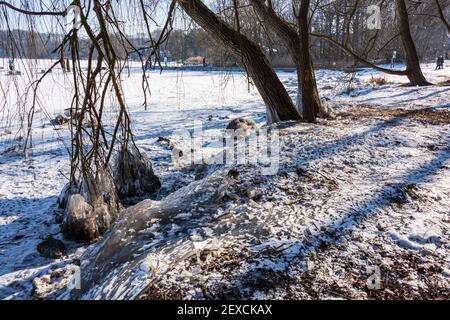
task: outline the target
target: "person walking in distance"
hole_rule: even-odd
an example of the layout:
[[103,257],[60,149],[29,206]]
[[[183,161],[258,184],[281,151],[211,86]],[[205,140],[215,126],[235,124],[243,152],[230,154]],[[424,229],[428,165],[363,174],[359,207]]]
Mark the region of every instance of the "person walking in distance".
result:
[[14,66],[14,62],[13,58],[10,58],[9,61],[9,70],[10,72],[14,72],[15,68]]
[[440,56],[440,65],[439,69],[444,69],[444,56]]
[[444,58],[443,56],[439,56],[437,59],[436,66],[435,70],[439,70],[443,69],[444,65]]
[[395,63],[397,56],[397,51],[393,51],[393,54],[391,60],[391,69],[394,69],[395,67]]

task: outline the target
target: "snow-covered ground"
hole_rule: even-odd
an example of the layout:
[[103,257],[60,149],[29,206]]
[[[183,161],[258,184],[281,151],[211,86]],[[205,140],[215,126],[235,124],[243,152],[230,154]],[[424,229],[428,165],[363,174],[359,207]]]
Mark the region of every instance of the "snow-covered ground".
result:
[[[199,265],[193,260],[175,264],[147,296],[185,297],[306,298],[447,297],[450,281],[449,229],[450,223],[450,142],[449,108],[450,86],[437,85],[423,88],[405,87],[406,78],[382,75],[367,68],[355,74],[349,87],[350,74],[339,71],[317,70],[319,91],[335,110],[336,118],[315,125],[295,124],[281,129],[282,139],[281,167],[278,175],[258,179],[250,169],[242,169],[242,182],[263,192],[257,201],[231,202],[226,209],[234,215],[233,220],[242,222],[239,245],[227,247],[210,261],[211,266]],[[24,71],[22,76],[12,77],[0,73],[0,89],[6,98],[0,102],[0,299],[18,299],[45,296],[46,285],[66,277],[86,248],[66,240],[67,256],[54,260],[41,257],[35,247],[50,235],[60,239],[56,198],[67,180],[69,135],[68,128],[51,126],[49,121],[67,108],[73,91],[70,80],[56,70],[42,82],[38,97],[39,105],[33,127],[33,149],[25,155],[16,146],[21,144],[25,135],[18,103],[30,77]],[[163,135],[181,144],[181,137],[171,136],[175,129],[192,128],[194,121],[202,121],[210,134],[222,131],[231,119],[241,117],[255,120],[260,127],[265,124],[265,108],[256,90],[250,87],[242,74],[222,72],[155,72],[150,75],[152,95],[147,111],[142,106],[141,75],[133,73],[122,82],[138,144],[152,162],[164,185],[156,200],[194,181],[195,171],[181,170],[173,165],[170,150],[156,140]],[[437,72],[431,64],[422,67],[430,82],[438,83],[450,80],[450,66]],[[380,267],[383,281],[381,290],[368,290],[366,267]],[[219,237],[236,237],[235,229],[223,230],[228,214],[214,222],[213,234]],[[284,72],[279,75],[292,96],[296,96],[296,74]],[[381,85],[369,84],[372,77],[384,77],[388,83]],[[246,224],[256,224],[261,227],[257,237]],[[112,117],[116,111],[112,106],[108,112]]]

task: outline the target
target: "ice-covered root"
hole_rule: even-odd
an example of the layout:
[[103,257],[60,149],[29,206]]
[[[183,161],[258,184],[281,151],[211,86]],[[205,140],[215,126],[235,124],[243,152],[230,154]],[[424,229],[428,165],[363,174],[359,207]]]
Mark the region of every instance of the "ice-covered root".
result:
[[333,109],[330,103],[330,99],[325,97],[323,98],[321,98],[321,107],[319,112],[319,116],[322,118],[333,118],[334,114]]
[[[189,185],[178,190],[160,201],[147,200],[125,210],[123,215],[106,235],[98,242],[88,248],[81,259],[81,290],[72,292],[72,298],[81,299],[135,299],[140,292],[152,281],[157,281],[157,277],[170,270],[177,264],[195,255],[201,250],[213,249],[217,247],[209,236],[202,237],[202,242],[199,238],[191,239],[191,230],[203,226],[207,220],[211,222],[219,207],[230,198],[239,184],[237,178],[240,173],[236,170],[219,170],[209,175],[204,179],[193,182]],[[171,226],[175,227],[173,221],[178,215],[189,213],[193,218],[179,223],[179,229],[176,234],[167,234],[162,236],[163,229]],[[199,249],[198,245],[203,246]]]
[[[333,110],[330,104],[330,99],[327,97],[324,97],[320,98],[321,101],[318,112],[318,117],[321,118],[332,118],[334,117]],[[299,114],[303,116],[304,114],[304,108],[302,100],[302,95],[299,87],[299,89],[296,98],[296,108]]]
[[120,209],[120,204],[113,181],[109,173],[102,172],[98,174],[96,178],[92,179],[85,178],[81,183],[71,189],[66,186],[63,190],[59,198],[59,206],[65,209],[64,217],[62,225],[62,233],[69,239],[81,242],[91,242],[97,240],[102,234],[106,232],[118,217]]
[[32,283],[33,285],[33,289],[32,293],[33,297],[40,299],[51,299],[51,295],[59,290],[64,290],[73,283],[70,281],[75,281],[77,276],[77,270],[79,270],[78,266],[74,264],[69,264],[64,266],[56,268],[57,269],[50,268],[47,273],[39,276],[33,279]]
[[92,205],[86,202],[84,197],[79,194],[70,195],[65,217],[63,224],[63,232],[68,238],[72,238],[77,241],[91,242],[99,238],[109,227],[115,219],[115,215],[110,213],[109,207],[97,199]]
[[161,187],[161,183],[158,177],[155,175],[150,161],[140,154],[138,150],[135,146],[127,148],[123,147],[116,158],[113,167],[114,182],[120,199],[139,197],[150,195],[158,191]]

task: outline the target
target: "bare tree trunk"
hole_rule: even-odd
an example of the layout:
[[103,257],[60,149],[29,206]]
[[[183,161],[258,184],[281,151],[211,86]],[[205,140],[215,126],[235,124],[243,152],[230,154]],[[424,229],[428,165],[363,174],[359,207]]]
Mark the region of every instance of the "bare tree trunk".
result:
[[[309,1],[305,2],[306,7],[302,7],[298,17],[298,22],[300,30],[300,34],[295,31],[288,23],[278,16],[270,5],[266,6],[262,0],[251,0],[252,5],[265,23],[269,27],[275,32],[289,52],[295,63],[297,69],[299,90],[299,99],[301,95],[301,105],[303,112],[303,117],[309,122],[315,122],[317,116],[322,110],[321,102],[319,97],[312,60],[309,43],[308,20]],[[300,103],[298,102],[298,109],[300,109]]]
[[178,0],[179,4],[190,17],[216,40],[220,42],[231,50],[235,54],[241,58],[245,65],[249,74],[262,97],[268,109],[268,123],[279,121],[296,120],[300,120],[301,118],[285,88],[271,66],[264,53],[259,46],[240,33],[236,31],[221,19],[205,5],[199,0]]
[[412,85],[422,86],[431,85],[426,79],[422,72],[419,59],[417,52],[416,47],[413,40],[410,29],[409,18],[406,5],[405,0],[396,0],[396,5],[399,22],[399,27],[402,41],[406,56],[407,72],[407,76],[410,81]]
[[316,116],[320,114],[322,108],[317,86],[310,48],[310,43],[308,21],[308,17],[310,2],[310,0],[302,0],[299,12],[297,18],[297,22],[299,29],[299,35],[300,43],[298,55],[295,59],[299,65],[298,69],[300,72],[300,77],[302,89],[304,112],[303,117],[309,122],[315,122]]

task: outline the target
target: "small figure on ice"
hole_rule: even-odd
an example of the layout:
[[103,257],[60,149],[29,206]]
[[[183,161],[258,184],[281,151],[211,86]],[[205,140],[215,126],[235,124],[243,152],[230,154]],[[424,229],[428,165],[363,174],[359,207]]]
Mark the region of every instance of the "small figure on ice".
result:
[[12,73],[15,71],[14,60],[15,59],[11,58],[9,60],[9,71]]
[[395,64],[397,56],[397,51],[393,51],[393,54],[391,60],[391,69],[394,69],[395,68]]
[[439,56],[437,59],[437,64],[435,70],[439,70],[444,69],[444,60],[445,60],[443,56]]

